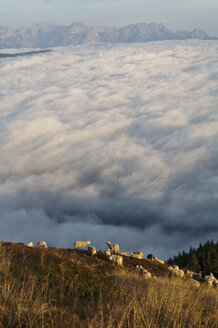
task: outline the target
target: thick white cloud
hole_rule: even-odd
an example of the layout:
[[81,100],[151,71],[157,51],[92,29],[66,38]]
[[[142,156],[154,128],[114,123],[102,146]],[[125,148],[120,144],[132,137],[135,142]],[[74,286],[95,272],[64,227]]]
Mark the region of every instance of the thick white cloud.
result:
[[217,173],[218,157],[217,145],[218,139],[218,83],[218,42],[186,41],[142,44],[81,46],[54,49],[53,53],[41,54],[30,57],[7,58],[0,60],[0,221],[1,239],[23,241],[45,239],[52,245],[71,246],[75,239],[90,239],[99,247],[104,247],[104,242],[109,239],[119,242],[124,250],[138,248],[167,257],[179,250],[210,238],[216,238],[218,229],[217,213],[218,207],[218,177]]

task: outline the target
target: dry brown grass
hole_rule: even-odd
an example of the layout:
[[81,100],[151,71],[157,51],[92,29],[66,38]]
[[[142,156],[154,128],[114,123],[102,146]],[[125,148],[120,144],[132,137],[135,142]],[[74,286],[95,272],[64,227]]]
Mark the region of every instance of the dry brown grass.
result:
[[28,249],[22,245],[4,244],[0,250],[0,327],[21,328],[29,327],[76,328],[155,328],[159,327],[166,328],[218,328],[218,290],[202,286],[198,289],[192,287],[189,282],[178,278],[158,277],[158,280],[145,281],[129,266],[120,269],[102,260],[88,257],[86,253],[67,250],[50,250]]

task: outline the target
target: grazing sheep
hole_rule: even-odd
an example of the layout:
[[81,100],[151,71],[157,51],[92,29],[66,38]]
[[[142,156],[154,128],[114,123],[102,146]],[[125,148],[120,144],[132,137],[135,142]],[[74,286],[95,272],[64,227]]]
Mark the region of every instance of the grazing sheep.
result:
[[74,247],[75,249],[80,248],[84,248],[92,242],[89,241],[78,241],[74,242]]
[[154,255],[152,254],[148,254],[147,257],[147,259],[152,260],[154,260]]
[[113,254],[109,256],[108,259],[112,262],[118,265],[118,266],[122,266],[123,264],[123,257],[119,255],[115,255]]
[[213,281],[211,280],[206,280],[206,282],[207,286],[208,286],[212,287],[213,285]]
[[218,280],[217,280],[213,282],[213,286],[216,288],[218,288]]
[[185,277],[183,276],[185,275],[183,270],[179,269],[178,271],[180,279],[181,278]]
[[45,241],[38,241],[37,243],[37,247],[42,248],[47,248],[47,245]]
[[106,251],[106,256],[110,256],[111,254],[111,250],[108,248]]
[[96,248],[91,246],[89,246],[88,249],[88,254],[92,256],[96,255],[97,253]]
[[28,247],[33,247],[33,242],[30,242],[25,245]]
[[204,279],[206,283],[208,286],[212,286],[217,287],[218,281],[213,275],[211,272],[210,275],[205,276]]
[[180,276],[179,272],[180,271],[174,268],[173,269],[172,271],[171,271],[173,275],[179,277]]
[[168,270],[170,270],[173,275],[178,277],[183,278],[185,274],[183,270],[179,269],[179,267],[175,265],[171,266],[170,267],[169,265]]
[[139,256],[143,257],[143,252],[139,251],[134,251],[130,254],[141,255]]
[[139,271],[140,275],[142,275],[146,280],[151,278],[152,277],[150,272],[147,271],[144,267],[136,265],[136,269]]
[[107,243],[106,241],[106,243],[108,247],[112,252],[116,254],[119,253],[119,245],[117,244],[112,244],[112,243],[108,241]]
[[160,259],[156,258],[155,257],[154,261],[161,264],[164,264],[164,261]]
[[108,255],[110,254],[106,251],[104,250],[98,250],[97,253],[98,257],[103,260],[108,260],[110,255],[112,254]]
[[126,252],[119,252],[119,255],[125,256],[129,256],[130,255]]
[[195,273],[197,272],[193,272],[193,278],[197,280],[201,280],[202,278],[202,273],[201,272]]
[[185,270],[187,271],[185,272],[187,277],[193,278],[193,272],[189,270]]
[[138,270],[140,274],[142,274],[146,272],[148,272],[145,268],[140,265],[141,266],[137,265],[136,266],[137,271]]
[[143,274],[143,278],[147,280],[152,278],[151,273],[149,272],[147,272]]
[[142,259],[142,255],[140,254],[135,254],[135,252],[132,252],[130,253],[131,257],[139,259]]
[[140,266],[138,265],[136,265],[136,269],[140,272]]

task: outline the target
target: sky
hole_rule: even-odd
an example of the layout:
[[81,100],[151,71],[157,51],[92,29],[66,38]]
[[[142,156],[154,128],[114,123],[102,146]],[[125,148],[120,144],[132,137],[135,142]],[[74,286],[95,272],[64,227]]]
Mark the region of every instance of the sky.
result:
[[24,242],[45,240],[49,246],[72,247],[75,240],[91,240],[93,246],[104,249],[108,240],[119,244],[122,251],[141,250],[145,254],[152,253],[164,259],[211,239],[217,240],[218,232],[218,147],[218,61],[218,41],[174,41],[113,45],[87,45],[57,48],[51,52],[25,57],[4,58],[0,60],[0,155],[0,222],[1,240]]
[[81,21],[86,24],[93,25],[117,25],[117,26],[141,22],[152,23],[163,23],[171,29],[175,30],[179,29],[190,30],[197,27],[214,36],[218,36],[218,22],[217,18],[218,10],[218,4],[217,0],[136,0],[66,0],[58,1],[60,0],[0,0],[0,18],[1,26],[28,26],[37,23],[45,23],[70,24],[75,21]]

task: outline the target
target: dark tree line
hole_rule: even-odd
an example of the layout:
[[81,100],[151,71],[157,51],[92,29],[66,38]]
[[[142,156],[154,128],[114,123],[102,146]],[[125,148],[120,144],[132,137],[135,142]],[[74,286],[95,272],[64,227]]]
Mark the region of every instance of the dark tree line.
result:
[[184,251],[183,252],[178,254],[179,255],[168,259],[167,263],[171,265],[174,264],[178,265],[181,268],[189,269],[190,270],[196,272],[202,271],[203,276],[211,273],[211,271],[218,280],[218,240],[215,244],[212,239],[211,241],[207,241],[203,246],[201,243],[197,249],[190,247],[190,249],[188,253]]

